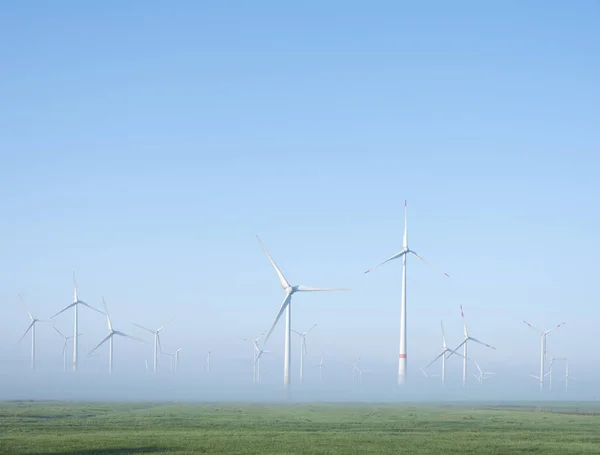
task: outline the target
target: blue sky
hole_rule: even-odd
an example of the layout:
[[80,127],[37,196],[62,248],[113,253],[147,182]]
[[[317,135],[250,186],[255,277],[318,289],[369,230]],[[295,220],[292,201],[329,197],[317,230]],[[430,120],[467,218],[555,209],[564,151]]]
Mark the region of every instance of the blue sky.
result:
[[[17,2],[0,6],[0,126],[0,196],[1,222],[0,300],[4,309],[1,356],[26,363],[27,343],[14,347],[28,319],[16,296],[21,292],[34,311],[46,318],[71,301],[71,269],[77,269],[81,296],[98,307],[104,294],[116,327],[142,336],[129,322],[158,326],[176,316],[164,341],[188,348],[188,358],[201,359],[208,348],[229,359],[252,354],[241,338],[262,332],[271,322],[284,295],[254,236],[258,233],[292,283],[352,287],[349,293],[298,296],[294,303],[294,326],[300,330],[319,323],[308,343],[316,364],[321,349],[341,359],[357,356],[394,367],[397,358],[399,330],[400,264],[391,264],[367,277],[361,273],[401,249],[403,199],[409,201],[409,242],[412,248],[450,273],[450,280],[412,259],[408,268],[409,366],[412,374],[439,351],[439,321],[443,318],[451,345],[461,341],[459,304],[463,304],[472,334],[498,347],[498,352],[474,351],[482,363],[504,366],[528,365],[536,372],[538,341],[521,320],[547,328],[567,319],[568,324],[548,342],[557,355],[571,356],[573,370],[594,352],[588,341],[600,317],[595,283],[598,252],[599,191],[600,43],[597,2],[457,2],[304,2],[295,6],[278,2],[102,2],[95,5],[61,0],[51,3]],[[103,338],[105,322],[90,314],[82,317],[88,347]],[[38,330],[44,357],[60,361],[60,339]],[[123,344],[116,345],[118,359],[150,357],[149,347]],[[271,350],[278,352],[283,338],[283,326],[273,336]],[[61,315],[56,325],[70,331],[72,315]]]

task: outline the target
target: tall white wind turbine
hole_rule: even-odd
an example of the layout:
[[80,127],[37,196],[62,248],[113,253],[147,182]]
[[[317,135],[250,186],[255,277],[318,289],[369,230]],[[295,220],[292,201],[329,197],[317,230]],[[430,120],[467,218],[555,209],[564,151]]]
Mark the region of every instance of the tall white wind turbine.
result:
[[326,288],[310,287],[301,285],[291,286],[285,277],[270,255],[258,235],[257,239],[278,277],[281,285],[285,292],[285,297],[276,316],[275,321],[265,337],[264,343],[266,343],[278,322],[284,311],[286,312],[285,342],[284,355],[284,386],[287,392],[290,386],[290,369],[291,347],[290,343],[291,333],[291,304],[292,296],[297,292],[332,291],[348,290],[345,288]]
[[301,337],[300,363],[300,382],[303,382],[303,363],[304,357],[307,353],[306,340],[306,335],[313,329],[318,325],[314,324],[311,328],[304,332],[299,332],[297,331],[292,329],[292,331]]
[[111,374],[113,369],[113,339],[115,335],[121,336],[145,343],[146,342],[138,338],[133,337],[122,332],[114,330],[112,324],[108,310],[105,302],[103,297],[103,303],[105,311],[109,333],[101,342],[88,353],[87,357],[89,357],[103,344],[107,341],[109,341],[109,374]]
[[[553,332],[566,323],[567,322],[562,322],[555,327],[549,330],[545,331],[539,329],[533,326],[526,321],[522,321],[531,328],[536,331],[540,334],[541,343],[540,364],[540,368],[539,381],[540,391],[543,391],[544,385],[544,378],[545,374],[544,367],[545,369],[546,345],[546,336]],[[537,379],[539,377],[534,377]]]
[[[59,335],[63,338],[64,342],[62,351],[63,355],[63,359],[64,371],[67,371],[67,345],[69,340],[73,338],[73,336],[66,336],[61,332],[60,332],[58,328],[54,327],[54,328]],[[78,336],[82,336],[84,334],[80,333],[79,332]]]
[[139,328],[140,328],[152,334],[154,338],[153,365],[153,372],[155,375],[157,371],[158,355],[159,351],[163,351],[160,345],[160,337],[159,333],[168,325],[172,322],[172,320],[155,330],[152,330],[143,326],[133,323],[132,324]]
[[366,270],[365,275],[384,264],[398,258],[402,257],[402,291],[401,304],[400,327],[400,344],[399,353],[398,382],[399,385],[404,385],[406,381],[407,369],[407,334],[406,293],[406,261],[408,254],[411,254],[445,275],[449,278],[449,275],[419,255],[413,250],[409,249],[407,238],[407,204],[405,199],[404,208],[404,226],[403,247],[401,251],[397,254],[384,261],[372,269]]
[[73,272],[74,301],[69,305],[59,312],[55,314],[52,318],[53,318],[64,312],[72,307],[74,308],[74,321],[73,344],[73,371],[76,372],[78,371],[78,314],[79,306],[82,305],[91,309],[101,314],[105,314],[103,312],[91,306],[78,298],[77,284],[76,282],[75,273],[73,270]]
[[496,350],[496,348],[488,344],[484,343],[473,337],[468,334],[467,326],[465,321],[463,309],[461,303],[460,308],[461,312],[461,316],[463,323],[463,341],[446,357],[448,358],[454,354],[459,354],[457,351],[462,345],[463,349],[463,371],[462,384],[463,388],[466,387],[467,369],[467,362],[468,358],[467,353],[467,345],[469,341],[471,341],[484,346],[491,349]]
[[21,295],[19,297],[25,308],[29,316],[30,320],[30,324],[20,339],[18,343],[20,343],[30,330],[31,332],[31,369],[35,371],[35,337],[36,333],[35,331],[37,322],[51,322],[49,321],[41,320],[34,317],[29,309],[25,303]]

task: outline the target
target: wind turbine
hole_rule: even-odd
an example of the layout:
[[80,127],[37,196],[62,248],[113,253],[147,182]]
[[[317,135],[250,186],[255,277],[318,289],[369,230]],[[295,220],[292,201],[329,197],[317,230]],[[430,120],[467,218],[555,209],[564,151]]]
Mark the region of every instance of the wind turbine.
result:
[[268,353],[269,351],[261,349],[258,345],[257,341],[252,340],[252,342],[255,348],[255,359],[254,363],[256,368],[255,373],[256,383],[260,383],[261,374],[260,369],[260,359],[263,354],[264,353]]
[[[527,325],[534,330],[540,333],[541,339],[540,369],[540,373],[539,377],[534,378],[539,379],[540,385],[540,391],[543,391],[544,379],[545,374],[544,370],[544,366],[546,354],[546,336],[556,330],[567,322],[562,322],[552,329],[545,331],[543,331],[533,326],[526,321],[522,321]],[[534,377],[533,375],[530,376]]]
[[401,305],[400,328],[400,343],[399,354],[398,385],[404,385],[406,381],[407,369],[407,337],[406,322],[407,318],[406,311],[406,263],[407,255],[411,254],[445,275],[449,278],[449,275],[419,255],[408,247],[407,234],[407,203],[405,199],[404,208],[404,226],[403,247],[401,251],[397,254],[384,261],[375,267],[364,272],[366,274],[386,263],[398,258],[402,257],[402,290]]
[[355,362],[351,365],[352,367],[352,380],[353,386],[355,383],[355,377],[357,372],[359,372],[358,365],[360,361],[360,358],[357,357]]
[[322,353],[321,359],[319,364],[317,366],[319,369],[319,381],[322,382],[322,369],[327,367],[324,364],[324,357],[323,359],[324,354]]
[[179,364],[179,353],[184,349],[182,348],[178,348],[174,353],[175,369],[174,367],[175,372],[178,372]]
[[258,347],[258,342],[262,336],[266,333],[265,329],[258,337],[254,339],[250,338],[245,338],[242,340],[249,341],[253,346],[253,382],[256,383],[257,381],[257,367],[259,363],[257,365],[257,355],[260,350]]
[[[446,353],[453,351],[447,347],[444,329],[442,321],[441,326],[443,344],[442,345],[442,350],[439,355],[428,364],[425,368],[429,368],[433,364],[440,358],[442,359],[442,364],[441,379],[442,385],[445,385],[445,367]],[[428,377],[437,377],[437,375],[427,375],[423,369],[420,370]],[[460,353],[455,353],[458,355],[462,356]]]
[[306,335],[313,329],[318,325],[314,324],[311,328],[304,332],[299,332],[295,330],[292,329],[292,332],[298,334],[301,338],[300,363],[300,382],[303,382],[303,357],[307,354],[306,339]]
[[565,381],[565,392],[568,392],[568,384],[569,378],[575,380],[577,379],[569,375],[568,360],[569,359],[565,359],[565,363],[566,367],[564,379]]
[[69,305],[59,312],[55,314],[52,318],[53,318],[64,312],[74,306],[74,321],[73,344],[73,371],[76,372],[78,371],[78,314],[79,306],[82,305],[91,309],[101,314],[105,314],[99,310],[91,306],[78,298],[77,284],[76,282],[75,273],[73,270],[73,272],[74,301]]
[[435,374],[430,375],[422,368],[420,369],[422,373],[427,379],[431,379],[439,377],[439,375]]
[[477,380],[478,380],[481,384],[484,379],[486,379],[490,376],[495,374],[496,373],[482,371],[482,370],[479,365],[475,360],[474,362],[478,370],[478,374],[473,374]]
[[20,294],[19,297],[25,308],[29,316],[30,320],[30,324],[20,339],[19,340],[19,344],[31,329],[31,369],[35,372],[35,331],[36,323],[41,322],[51,322],[49,321],[41,320],[34,317],[28,308],[23,299]]
[[90,357],[94,351],[95,351],[103,344],[107,341],[109,341],[109,374],[112,374],[113,364],[113,339],[115,335],[121,336],[145,343],[146,342],[138,338],[133,337],[122,332],[114,330],[111,321],[109,313],[104,298],[102,298],[106,316],[109,333],[101,342],[88,353],[87,357]]
[[290,344],[291,332],[291,304],[292,296],[297,292],[332,291],[348,290],[344,288],[325,288],[311,287],[300,285],[292,286],[287,280],[268,252],[264,245],[258,236],[256,236],[258,241],[277,275],[281,285],[285,292],[285,297],[277,314],[274,322],[271,328],[268,332],[263,343],[266,343],[284,311],[286,312],[285,343],[284,354],[284,386],[287,392],[290,386],[290,368],[291,348]]
[[[63,339],[64,341],[62,352],[63,353],[63,357],[64,371],[67,371],[67,346],[68,340],[73,338],[73,336],[66,336],[61,332],[60,332],[58,328],[54,327],[54,328]],[[79,332],[78,336],[82,336],[84,334],[80,333]]]
[[166,326],[172,322],[172,320],[155,330],[152,330],[143,326],[133,323],[132,324],[154,335],[154,351],[153,362],[154,360],[153,368],[153,372],[155,375],[157,371],[158,353],[163,350],[160,346],[160,338],[159,334],[161,330],[163,330]]
[[362,374],[366,372],[370,372],[372,370],[368,369],[364,370],[360,369],[357,368],[357,372],[359,373],[359,385],[362,385]]
[[552,374],[553,370],[553,366],[556,361],[563,360],[568,360],[565,358],[557,358],[550,355],[547,356],[550,360],[549,368],[547,373],[545,374],[550,377],[549,378],[549,391],[552,391],[552,382],[553,376]]
[[458,354],[457,350],[462,346],[463,348],[463,369],[462,388],[466,387],[467,367],[467,345],[469,341],[471,341],[489,348],[495,350],[496,348],[488,344],[484,343],[473,337],[468,334],[467,326],[465,321],[463,309],[461,303],[460,308],[461,312],[461,316],[463,323],[463,334],[464,336],[463,341],[446,357],[449,358],[453,354]]

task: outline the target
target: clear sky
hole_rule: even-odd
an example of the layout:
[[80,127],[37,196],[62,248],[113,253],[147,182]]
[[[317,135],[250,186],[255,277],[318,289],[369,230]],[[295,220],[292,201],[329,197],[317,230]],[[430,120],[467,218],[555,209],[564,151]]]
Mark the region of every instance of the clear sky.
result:
[[[573,371],[586,368],[597,347],[591,342],[600,320],[597,283],[600,170],[600,35],[598,2],[352,2],[132,2],[3,2],[0,6],[0,248],[1,356],[26,368],[29,342],[14,346],[29,320],[17,297],[21,292],[35,314],[47,318],[72,301],[71,270],[77,270],[81,298],[98,307],[104,294],[116,328],[143,337],[130,321],[157,327],[176,317],[164,334],[165,344],[185,347],[188,361],[201,362],[208,348],[222,359],[251,357],[251,347],[240,338],[258,334],[270,325],[284,295],[254,236],[258,234],[293,284],[352,287],[349,293],[298,295],[293,303],[293,326],[300,330],[319,324],[307,340],[312,363],[316,364],[321,350],[343,362],[355,356],[388,367],[393,381],[399,340],[400,263],[393,263],[366,277],[362,272],[402,249],[402,200],[409,199],[409,246],[451,274],[450,280],[411,257],[408,270],[409,375],[436,355],[441,344],[439,324],[443,318],[450,345],[462,340],[459,305],[463,303],[471,334],[499,348],[496,352],[473,348],[473,356],[497,370],[519,366],[523,374],[538,371],[538,338],[521,320],[546,328],[568,321],[548,342],[553,353],[571,358]],[[106,330],[102,317],[82,310],[83,352],[101,340]],[[61,340],[48,328],[39,327],[40,361],[60,363]],[[115,363],[151,359],[150,347],[118,339]],[[274,334],[269,348],[281,357],[283,325]],[[72,312],[57,317],[57,328],[72,331]],[[279,376],[280,358],[271,368]]]

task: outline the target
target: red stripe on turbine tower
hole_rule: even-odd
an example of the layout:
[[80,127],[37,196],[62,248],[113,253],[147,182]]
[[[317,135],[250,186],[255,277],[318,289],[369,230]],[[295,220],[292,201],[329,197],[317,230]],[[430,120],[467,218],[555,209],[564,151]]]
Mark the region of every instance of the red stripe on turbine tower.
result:
[[399,358],[405,358],[408,356],[405,354],[399,354]]

